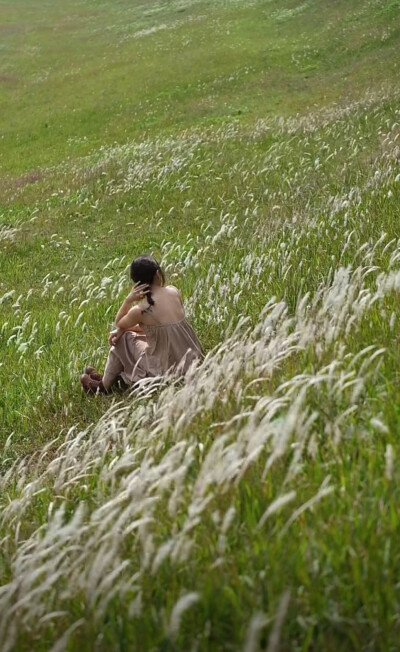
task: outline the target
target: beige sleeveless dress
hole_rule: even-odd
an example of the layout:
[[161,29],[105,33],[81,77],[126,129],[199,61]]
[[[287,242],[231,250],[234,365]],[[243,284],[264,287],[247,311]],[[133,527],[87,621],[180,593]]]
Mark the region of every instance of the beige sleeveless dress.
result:
[[192,364],[202,359],[202,353],[200,343],[193,329],[185,317],[181,321],[170,323],[159,323],[151,326],[142,323],[141,327],[146,335],[140,335],[130,331],[125,332],[115,346],[111,348],[105,372],[113,376],[120,375],[127,384],[132,384],[144,378],[169,375],[178,376],[183,376]]

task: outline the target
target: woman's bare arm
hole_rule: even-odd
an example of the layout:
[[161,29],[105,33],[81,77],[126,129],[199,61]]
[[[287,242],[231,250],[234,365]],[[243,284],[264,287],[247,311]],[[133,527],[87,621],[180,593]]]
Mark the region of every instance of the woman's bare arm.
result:
[[146,334],[138,323],[137,325],[133,326],[132,327],[127,330],[129,330],[138,334]]
[[118,311],[116,316],[115,321],[118,327],[118,322],[124,317],[125,317],[130,310],[133,303],[142,300],[145,296],[146,290],[148,290],[148,284],[142,284],[136,283],[132,290],[126,298]]
[[116,319],[116,329],[112,331],[109,335],[108,341],[110,346],[116,345],[119,340],[125,331],[130,331],[141,332],[139,324],[139,320],[141,320],[141,309],[137,306],[133,307],[125,315],[121,309],[117,315],[117,318],[121,314],[118,320]]
[[118,329],[120,329],[124,331],[129,330],[133,327],[139,325],[141,321],[142,312],[140,306],[136,306],[129,309],[130,310],[121,316],[117,315],[116,321],[116,325]]
[[126,330],[135,330],[140,333],[141,309],[132,308],[132,303],[143,299],[148,288],[148,284],[141,284],[137,283],[123,303],[118,311],[115,319],[116,329],[109,334],[109,342],[110,346],[115,345]]

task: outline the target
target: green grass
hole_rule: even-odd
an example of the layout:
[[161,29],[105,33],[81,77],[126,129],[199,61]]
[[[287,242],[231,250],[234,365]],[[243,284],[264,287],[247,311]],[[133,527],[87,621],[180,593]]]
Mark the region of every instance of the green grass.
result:
[[[377,4],[369,9],[360,8],[360,2],[304,4],[305,10],[284,20],[278,18],[286,11],[277,3],[250,7],[220,3],[198,3],[182,12],[177,9],[179,5],[155,5],[158,25],[170,27],[139,38],[131,37],[154,23],[155,18],[136,3],[106,3],[101,10],[97,4],[75,2],[66,10],[62,2],[50,3],[46,11],[18,2],[11,5],[2,2],[2,11],[7,21],[3,27],[3,50],[7,54],[3,66],[2,121],[0,125],[3,137],[1,170],[13,176],[83,154],[101,145],[124,141],[129,137],[224,120],[239,115],[244,119],[277,112],[287,114],[354,95],[371,80],[396,78],[397,19]],[[8,120],[10,104],[13,108],[13,121]]]
[[[398,645],[399,490],[398,461],[400,345],[398,295],[399,118],[398,53],[400,34],[399,3],[374,0],[235,2],[127,2],[0,0],[0,310],[0,351],[1,541],[0,648],[47,651],[72,626],[60,649],[105,650],[273,650],[274,622],[281,650],[396,650]],[[86,364],[104,365],[108,329],[129,286],[127,264],[141,252],[152,252],[162,260],[170,279],[182,289],[189,316],[211,360],[184,386],[164,387],[147,397],[113,396],[89,400],[80,390],[79,375]],[[196,601],[178,616],[174,606],[184,594],[196,592]],[[271,503],[288,493],[291,500],[262,519]]]

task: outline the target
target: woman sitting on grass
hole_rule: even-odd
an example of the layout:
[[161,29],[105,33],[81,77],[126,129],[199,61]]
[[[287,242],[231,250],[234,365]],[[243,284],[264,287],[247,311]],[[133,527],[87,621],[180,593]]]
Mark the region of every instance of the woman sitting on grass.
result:
[[[183,376],[192,364],[200,360],[202,356],[200,344],[196,335],[187,320],[179,291],[173,286],[165,286],[165,276],[157,262],[151,256],[140,256],[132,262],[130,273],[134,286],[116,315],[116,329],[109,334],[110,350],[103,377],[92,367],[86,367],[85,372],[81,377],[81,383],[84,390],[92,394],[110,392],[114,383],[120,378],[129,386],[144,378],[168,375]],[[133,302],[139,302],[137,306],[132,307]]]

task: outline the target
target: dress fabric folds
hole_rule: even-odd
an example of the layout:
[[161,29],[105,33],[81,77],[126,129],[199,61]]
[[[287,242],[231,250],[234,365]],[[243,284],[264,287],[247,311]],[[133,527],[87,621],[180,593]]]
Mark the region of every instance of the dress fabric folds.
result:
[[199,341],[192,327],[185,318],[178,322],[149,325],[141,324],[144,335],[139,334],[129,331],[125,332],[115,346],[111,348],[105,373],[119,374],[128,385],[133,384],[140,380],[145,378],[169,375],[178,376],[183,376],[191,366],[202,358],[202,353]]

